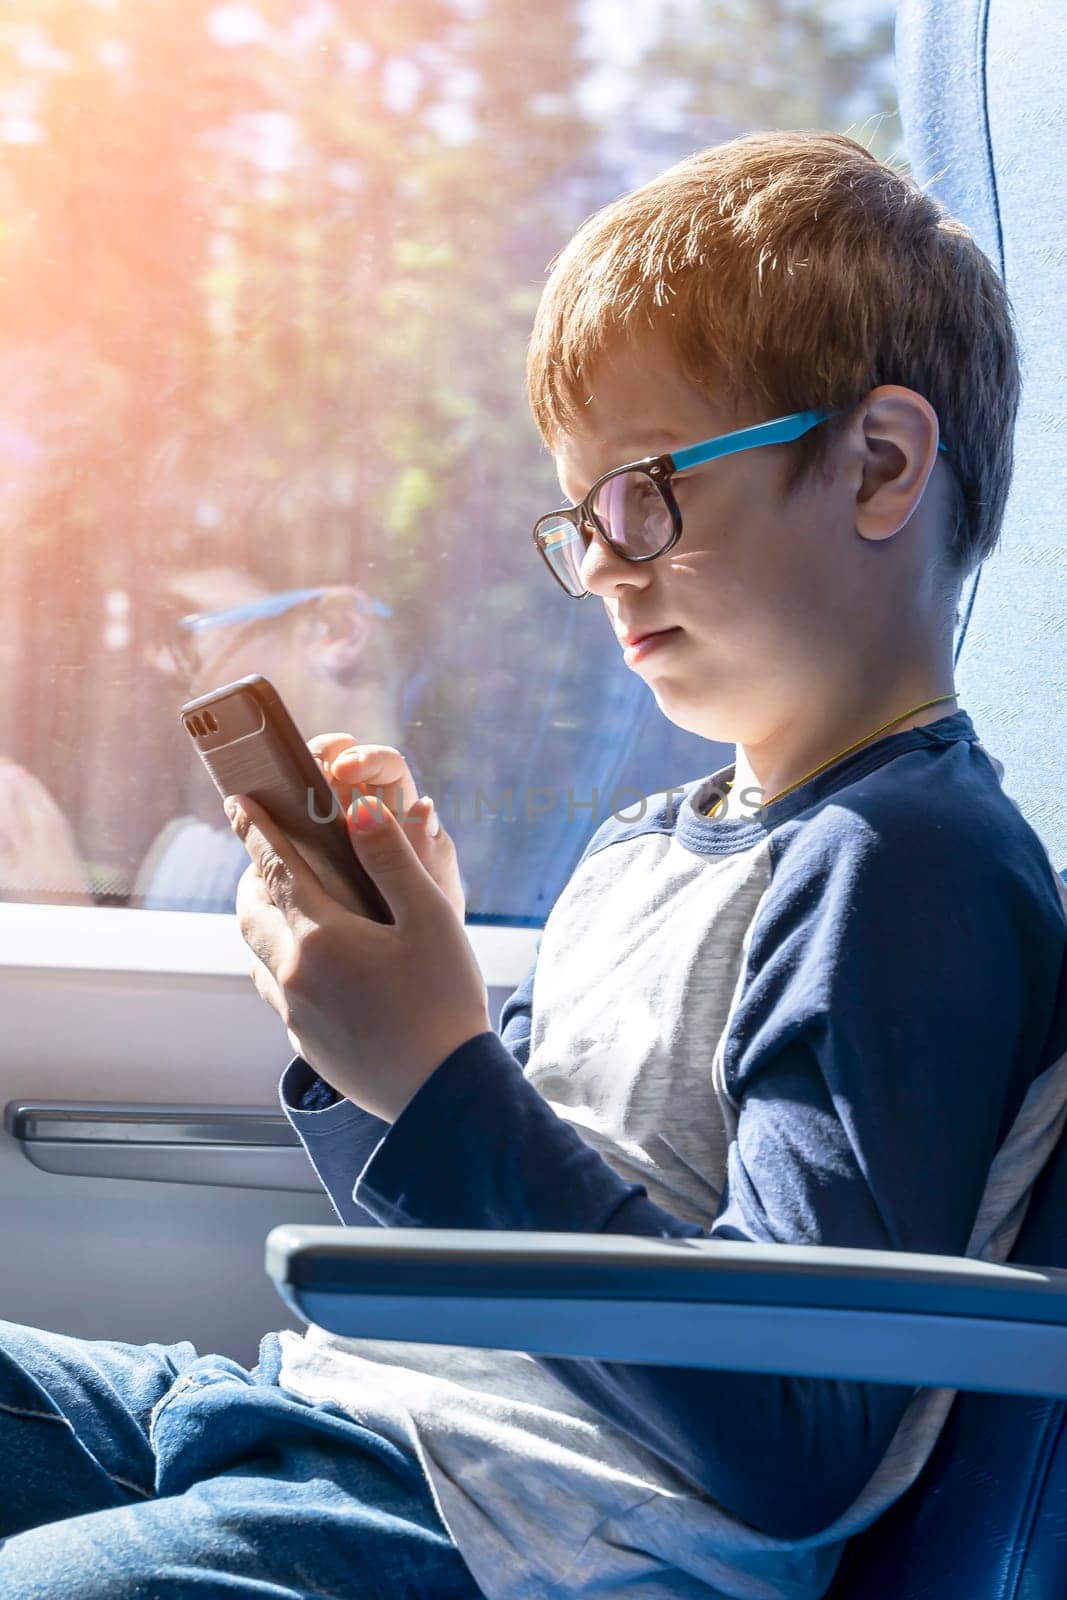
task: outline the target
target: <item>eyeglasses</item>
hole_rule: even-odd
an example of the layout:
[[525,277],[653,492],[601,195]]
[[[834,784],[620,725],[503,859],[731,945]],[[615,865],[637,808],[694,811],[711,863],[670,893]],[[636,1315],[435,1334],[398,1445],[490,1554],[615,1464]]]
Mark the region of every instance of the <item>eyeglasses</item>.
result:
[[341,631],[341,624],[358,615],[392,617],[392,608],[353,585],[305,587],[277,593],[219,610],[188,614],[178,619],[175,625],[177,632],[172,642],[187,672],[196,670],[199,664],[195,652],[189,650],[187,642],[190,632],[198,642],[211,629],[234,626],[243,631],[250,625],[278,617],[294,608],[315,601],[320,602],[317,611],[329,610],[330,615],[322,614],[319,619],[323,627]]
[[390,617],[393,613],[388,605],[351,586],[339,589],[327,585],[280,592],[220,610],[188,614],[179,619],[178,626],[198,633],[208,628],[265,617],[274,617],[282,614],[294,606],[340,592],[363,612]]
[[[589,593],[581,579],[581,564],[596,532],[622,558],[635,563],[652,561],[676,545],[683,529],[682,517],[670,483],[675,474],[726,455],[793,440],[841,411],[809,409],[705,440],[674,452],[626,464],[603,474],[577,506],[563,508],[540,517],[533,528],[533,540],[554,578],[571,598],[583,598]],[[939,442],[938,450],[948,454],[946,446]]]

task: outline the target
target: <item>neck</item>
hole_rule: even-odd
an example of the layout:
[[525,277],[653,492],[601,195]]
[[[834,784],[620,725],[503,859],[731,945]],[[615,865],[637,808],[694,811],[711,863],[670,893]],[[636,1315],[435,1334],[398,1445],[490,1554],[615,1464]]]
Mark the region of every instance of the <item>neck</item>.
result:
[[[716,815],[717,820],[752,816],[761,805],[767,805],[784,790],[802,782],[814,769],[848,751],[850,755],[897,734],[943,718],[959,708],[950,672],[946,672],[940,683],[926,682],[896,685],[892,694],[868,699],[833,716],[827,716],[802,726],[785,723],[761,741],[738,743],[735,774],[725,806]],[[912,707],[950,693],[953,697],[915,713]]]

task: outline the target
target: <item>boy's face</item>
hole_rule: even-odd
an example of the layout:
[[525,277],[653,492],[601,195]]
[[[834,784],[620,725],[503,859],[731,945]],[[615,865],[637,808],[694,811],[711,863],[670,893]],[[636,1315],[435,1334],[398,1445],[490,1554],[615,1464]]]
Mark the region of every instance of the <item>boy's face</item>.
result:
[[[848,665],[850,629],[862,621],[863,603],[853,545],[858,545],[852,514],[861,473],[842,473],[829,483],[816,474],[786,499],[784,488],[786,446],[769,446],[732,455],[677,474],[672,485],[684,521],[681,537],[670,551],[643,565],[628,562],[595,537],[581,568],[586,588],[601,598],[616,636],[672,630],[653,650],[628,664],[646,679],[662,711],[677,725],[702,737],[738,743],[759,742],[781,724],[782,714],[802,715],[822,676],[828,680]],[[578,503],[599,476],[611,468],[760,422],[768,416],[728,414],[688,382],[663,336],[650,333],[612,349],[591,368],[582,425],[560,440],[554,453],[561,487],[571,503]],[[848,623],[849,608],[860,616]]]

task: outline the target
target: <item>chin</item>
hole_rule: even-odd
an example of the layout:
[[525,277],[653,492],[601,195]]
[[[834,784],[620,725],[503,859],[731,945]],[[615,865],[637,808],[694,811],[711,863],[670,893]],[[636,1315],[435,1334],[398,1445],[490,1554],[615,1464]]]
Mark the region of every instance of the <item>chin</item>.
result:
[[736,734],[728,731],[735,721],[726,710],[721,710],[705,698],[701,699],[697,690],[684,695],[672,690],[668,682],[664,681],[663,685],[650,685],[659,709],[670,722],[683,731],[708,741],[734,745],[737,741]]

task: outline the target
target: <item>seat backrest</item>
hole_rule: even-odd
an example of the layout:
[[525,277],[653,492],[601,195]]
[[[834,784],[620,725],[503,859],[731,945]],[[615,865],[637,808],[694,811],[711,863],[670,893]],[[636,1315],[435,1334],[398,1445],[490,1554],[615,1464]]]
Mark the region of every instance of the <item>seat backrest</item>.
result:
[[917,180],[970,230],[1003,279],[1013,309],[1024,381],[1014,443],[1014,469],[999,547],[964,584],[955,683],[985,747],[1004,764],[1004,787],[1035,829],[1058,868],[1067,862],[1067,735],[1067,673],[1063,668],[1063,618],[1067,610],[1067,438],[1063,399],[1067,344],[1067,300],[1063,284],[1067,244],[1065,154],[1067,140],[1067,14],[1060,0],[899,0],[896,18],[896,66],[904,148]]
[[[968,1392],[957,1397],[931,1459],[911,1490],[849,1547],[830,1593],[834,1600],[1020,1600],[1067,1595],[1067,1402]],[[1065,1136],[1038,1180],[1012,1259],[1017,1262],[1067,1268],[1067,1140]]]
[[[1065,323],[1062,267],[1067,250],[1063,156],[1067,141],[1067,33],[1061,0],[899,0],[896,24],[897,78],[905,148],[916,177],[966,226],[1001,273],[1013,307],[1023,364],[1023,394],[1015,440],[1015,470],[999,549],[964,587],[956,683],[986,748],[1005,765],[1004,785],[1057,863],[1067,862],[1067,676],[1063,669],[1062,619],[1067,609],[1067,431],[1063,426]],[[1067,1404],[1035,1399],[972,1393],[958,1395],[932,1458],[908,1494],[848,1548],[831,1592],[834,1600],[915,1600],[932,1596],[966,1600],[1027,1600],[1067,1594]],[[1067,1137],[1038,1180],[1012,1259],[1020,1264],[1067,1267]]]

